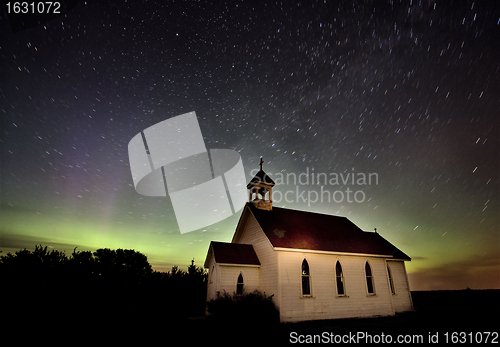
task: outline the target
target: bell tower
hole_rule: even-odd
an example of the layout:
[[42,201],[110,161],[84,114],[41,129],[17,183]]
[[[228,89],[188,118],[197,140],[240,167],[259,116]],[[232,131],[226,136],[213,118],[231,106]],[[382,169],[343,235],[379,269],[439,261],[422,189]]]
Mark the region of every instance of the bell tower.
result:
[[252,179],[247,185],[247,189],[249,189],[249,202],[253,203],[255,207],[264,210],[272,211],[272,189],[275,184],[275,182],[263,171],[262,166],[264,162],[261,156],[259,166],[260,164],[260,170]]

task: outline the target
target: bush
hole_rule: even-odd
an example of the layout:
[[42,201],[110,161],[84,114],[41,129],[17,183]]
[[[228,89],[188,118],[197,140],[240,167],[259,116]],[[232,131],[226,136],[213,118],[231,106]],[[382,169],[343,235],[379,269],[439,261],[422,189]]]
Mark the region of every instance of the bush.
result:
[[210,315],[209,318],[218,322],[228,324],[236,324],[257,325],[261,326],[262,324],[271,325],[279,323],[279,311],[272,299],[272,296],[267,296],[258,291],[252,293],[241,295],[232,294],[232,296],[225,292],[218,295],[216,299],[210,300],[207,304],[207,310]]

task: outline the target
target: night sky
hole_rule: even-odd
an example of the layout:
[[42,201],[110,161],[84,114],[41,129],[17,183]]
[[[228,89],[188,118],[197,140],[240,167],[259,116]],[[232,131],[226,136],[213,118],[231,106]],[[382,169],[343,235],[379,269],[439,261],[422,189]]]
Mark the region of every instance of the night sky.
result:
[[142,130],[171,117],[195,110],[207,148],[233,149],[240,153],[248,182],[263,156],[265,171],[278,183],[273,191],[321,192],[321,186],[310,180],[300,185],[278,180],[281,174],[322,173],[328,175],[376,173],[379,181],[363,185],[350,182],[324,185],[324,191],[360,191],[357,201],[314,201],[290,194],[288,200],[275,201],[275,206],[345,216],[365,231],[376,231],[412,258],[407,264],[411,290],[500,288],[499,148],[500,72],[500,6],[497,1],[318,1],[291,2],[251,1],[81,1],[63,17],[14,33],[4,12],[0,22],[1,199],[0,246],[2,254],[42,244],[62,251],[129,248],[146,254],[154,269],[167,272],[172,265],[187,266],[194,257],[196,264],[202,266],[211,240],[230,242],[241,212],[219,223],[180,235],[169,199],[143,196],[135,192],[128,159],[128,142]]

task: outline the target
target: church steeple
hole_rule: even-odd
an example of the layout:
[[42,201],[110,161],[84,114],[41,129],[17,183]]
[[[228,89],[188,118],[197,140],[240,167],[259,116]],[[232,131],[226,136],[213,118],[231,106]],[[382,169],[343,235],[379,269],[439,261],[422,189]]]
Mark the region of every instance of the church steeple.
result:
[[[249,202],[253,203],[257,208],[272,211],[272,188],[276,183],[264,172],[262,167],[264,162],[261,156],[259,166],[260,164],[260,170],[252,179],[247,185],[247,189],[249,189]],[[268,193],[268,199],[265,198]]]

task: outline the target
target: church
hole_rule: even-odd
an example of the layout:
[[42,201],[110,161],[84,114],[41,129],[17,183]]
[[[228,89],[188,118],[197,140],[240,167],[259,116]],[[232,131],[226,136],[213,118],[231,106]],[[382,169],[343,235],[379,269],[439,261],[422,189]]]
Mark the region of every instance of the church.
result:
[[208,269],[207,301],[214,299],[221,293],[243,295],[257,290],[270,296],[280,311],[280,322],[293,322],[311,320],[394,315],[395,313],[414,310],[404,262],[412,259],[377,233],[363,231],[348,219],[344,217],[281,208],[272,206],[272,189],[275,183],[262,169],[261,159],[260,170],[248,184],[249,201],[244,207],[231,243],[211,241],[204,266]]

